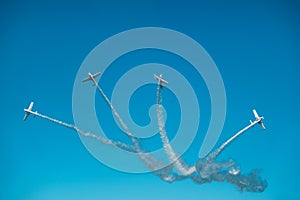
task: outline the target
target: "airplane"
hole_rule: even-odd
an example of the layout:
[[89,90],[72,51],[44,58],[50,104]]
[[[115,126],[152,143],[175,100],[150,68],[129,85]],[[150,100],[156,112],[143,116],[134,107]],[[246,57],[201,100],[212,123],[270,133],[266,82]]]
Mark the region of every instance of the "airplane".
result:
[[25,115],[23,119],[25,122],[26,120],[31,113],[32,113],[32,109],[34,104],[34,102],[31,102],[28,108],[23,110],[25,111]]
[[101,74],[101,72],[98,72],[94,74],[91,74],[89,71],[88,76],[88,77],[82,80],[82,82],[86,82],[92,80],[93,80]]
[[[261,127],[264,131],[266,129],[262,121],[264,118],[265,117],[260,117],[255,109],[253,109],[253,113],[256,119],[255,121],[257,121],[257,122]],[[251,120],[249,121],[252,123],[253,123]]]
[[158,79],[158,83],[161,88],[163,87],[162,84],[168,84],[168,82],[162,78],[162,74],[161,73],[158,77],[155,73],[154,76],[154,77],[157,81]]

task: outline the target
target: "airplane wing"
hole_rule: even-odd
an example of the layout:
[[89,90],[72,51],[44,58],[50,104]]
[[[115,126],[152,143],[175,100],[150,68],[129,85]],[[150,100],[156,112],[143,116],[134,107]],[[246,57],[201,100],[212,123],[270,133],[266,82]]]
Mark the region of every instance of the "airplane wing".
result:
[[161,79],[161,83],[168,84],[168,82],[163,79]]
[[91,73],[87,73],[90,75],[88,77],[82,80],[82,82],[86,82],[87,81],[92,80],[92,77],[94,79],[100,75],[101,73],[102,72],[98,72],[92,75]]
[[161,78],[155,74],[153,74],[155,79],[158,80]]
[[30,114],[29,112],[26,112],[25,116],[24,117],[23,119],[25,122]]
[[254,109],[253,108],[253,113],[256,119],[260,119],[259,115],[258,115],[256,110]]
[[262,122],[261,122],[258,124],[262,127],[261,128],[265,130],[266,128]]
[[256,119],[257,122],[258,120],[258,123],[263,130],[265,130],[266,129],[262,121],[264,118],[259,116],[256,110],[254,109],[253,108],[253,113]]
[[98,72],[94,74],[94,77],[98,77],[101,73],[102,72]]
[[153,74],[155,79],[159,81],[159,84],[165,83],[163,84],[168,84],[168,82],[162,78],[162,74],[159,76],[155,74]]
[[84,79],[83,78],[82,82],[86,82],[92,79],[89,77]]
[[28,108],[23,110],[25,111],[25,115],[23,119],[25,122],[26,120],[30,114],[30,113],[32,110],[34,103],[35,102],[31,102]]

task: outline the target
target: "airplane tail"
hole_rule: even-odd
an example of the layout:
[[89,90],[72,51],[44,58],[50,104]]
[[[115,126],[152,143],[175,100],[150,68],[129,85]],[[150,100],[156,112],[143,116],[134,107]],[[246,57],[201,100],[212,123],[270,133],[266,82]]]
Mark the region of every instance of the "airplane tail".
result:
[[255,109],[253,109],[253,113],[255,117],[256,121],[258,121],[258,123],[263,130],[265,130],[266,129],[262,121],[264,118],[265,117],[260,117]]
[[25,121],[26,121],[28,117],[31,113],[34,103],[35,102],[31,102],[28,108],[23,110],[25,111],[25,115],[23,119]]

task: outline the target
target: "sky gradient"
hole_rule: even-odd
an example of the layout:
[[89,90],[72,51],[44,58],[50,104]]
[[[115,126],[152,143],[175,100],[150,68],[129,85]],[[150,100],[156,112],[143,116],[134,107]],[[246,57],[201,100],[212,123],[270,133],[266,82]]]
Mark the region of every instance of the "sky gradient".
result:
[[[298,181],[300,177],[299,140],[299,87],[300,17],[299,12],[300,4],[295,1],[212,1],[208,2],[196,1],[129,1],[95,1],[46,1],[42,3],[38,1],[21,1],[1,2],[0,11],[0,52],[1,66],[0,70],[1,96],[1,116],[0,155],[1,159],[0,172],[0,199],[25,200],[72,199],[170,199],[223,199],[256,200],[295,199],[299,198]],[[245,126],[252,117],[252,109],[256,108],[259,113],[265,117],[265,124],[267,129],[264,133],[256,126],[230,146],[222,155],[223,159],[232,158],[237,161],[245,172],[258,168],[263,170],[262,175],[270,183],[263,193],[241,193],[233,186],[227,183],[217,183],[198,185],[189,180],[168,184],[151,174],[129,174],[116,171],[107,167],[99,162],[88,152],[75,132],[41,119],[32,117],[23,123],[23,110],[31,101],[35,101],[35,108],[42,113],[69,123],[73,123],[72,106],[72,90],[77,71],[90,51],[107,38],[125,30],[148,26],[169,28],[183,33],[194,39],[204,47],[216,64],[224,81],[227,99],[227,109],[225,125],[218,143],[219,145],[237,131]],[[129,66],[154,60],[172,64],[172,56],[155,52],[151,54],[136,52],[136,54],[115,62],[116,66],[125,64]],[[148,121],[140,116],[148,112],[144,107],[150,103],[142,99],[155,100],[155,94],[141,92],[135,94],[131,110],[135,119],[141,124]],[[198,83],[199,95],[203,104],[200,133],[207,128],[209,109],[209,96],[203,84]],[[191,164],[197,161],[203,135],[199,135],[183,157]],[[103,88],[110,97],[112,91],[112,84],[118,76],[113,70],[102,78]],[[166,89],[164,102],[169,109],[175,117],[170,119],[176,121],[176,103],[173,96]],[[107,112],[100,102],[95,107],[101,112]],[[177,123],[170,123],[169,130],[177,129]],[[108,121],[106,127],[116,126]],[[190,77],[195,84],[198,78]],[[185,68],[187,74],[194,73]],[[150,86],[146,91],[153,91]]]

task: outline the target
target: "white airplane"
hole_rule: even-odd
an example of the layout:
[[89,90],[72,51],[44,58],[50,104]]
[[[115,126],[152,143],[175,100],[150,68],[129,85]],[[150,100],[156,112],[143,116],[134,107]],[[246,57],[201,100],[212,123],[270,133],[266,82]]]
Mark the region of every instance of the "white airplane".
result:
[[23,110],[25,111],[25,115],[23,119],[25,121],[32,112],[32,107],[33,109],[34,102],[31,102],[28,108]]
[[155,73],[154,76],[154,77],[157,81],[158,79],[158,84],[161,88],[162,86],[162,84],[168,84],[168,82],[162,78],[162,74],[161,73],[158,77]]
[[92,80],[93,80],[101,74],[101,72],[98,72],[94,74],[91,74],[89,71],[88,76],[88,77],[82,80],[82,82],[86,82]]
[[[264,118],[265,117],[260,117],[256,111],[257,110],[253,109],[253,113],[256,119],[255,121],[257,121],[257,122],[261,127],[261,128],[265,130],[266,129],[262,121]],[[252,123],[253,123],[251,120],[249,121]]]

